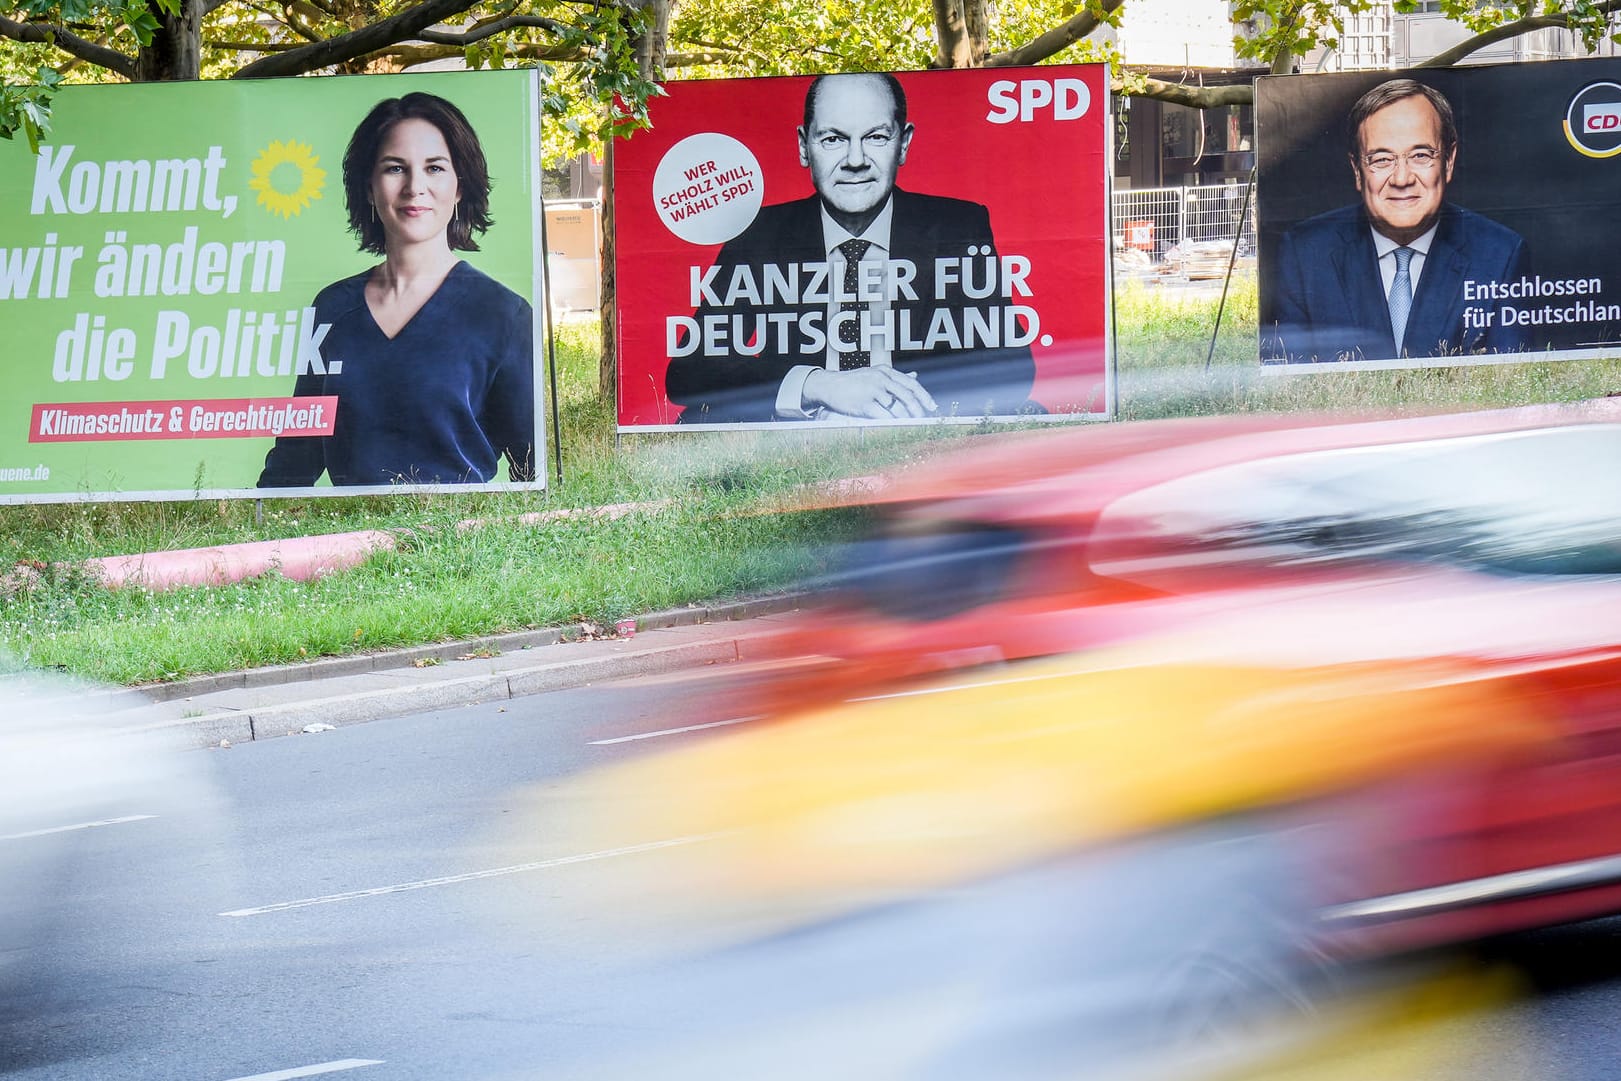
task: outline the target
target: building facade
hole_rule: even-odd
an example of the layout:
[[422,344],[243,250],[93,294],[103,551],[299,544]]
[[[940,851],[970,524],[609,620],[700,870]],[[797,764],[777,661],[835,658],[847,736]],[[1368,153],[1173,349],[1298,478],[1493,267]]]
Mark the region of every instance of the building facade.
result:
[[[1185,187],[1245,182],[1253,165],[1254,119],[1249,105],[1204,111],[1141,97],[1116,99],[1115,182],[1118,189]],[[1207,86],[1247,83],[1268,69],[1236,54],[1235,39],[1253,28],[1233,21],[1229,0],[1130,0],[1119,28],[1103,34],[1119,51],[1129,69],[1165,81]],[[1300,58],[1298,72],[1331,72],[1406,68],[1422,64],[1471,37],[1473,32],[1441,15],[1439,0],[1420,0],[1413,12],[1397,12],[1393,0],[1386,0],[1361,13],[1340,12],[1343,29],[1334,48],[1320,47]],[[1606,40],[1591,54],[1573,32],[1550,27],[1507,39],[1470,54],[1462,63],[1481,64],[1619,55],[1617,43]]]
[[[1253,166],[1253,119],[1248,105],[1203,111],[1143,97],[1116,99],[1115,187],[1137,189],[1244,182]],[[1107,28],[1099,33],[1117,49],[1130,70],[1167,82],[1207,86],[1247,83],[1265,69],[1237,56],[1229,0],[1129,0],[1118,29]]]
[[[1360,14],[1341,13],[1345,29],[1336,48],[1316,48],[1301,61],[1301,72],[1325,72],[1401,68],[1420,65],[1470,38],[1474,32],[1442,15],[1439,0],[1422,0],[1411,13],[1398,12],[1388,1]],[[1461,64],[1485,64],[1578,58],[1592,55],[1617,56],[1617,44],[1606,39],[1595,52],[1589,52],[1573,32],[1557,28],[1544,28],[1498,42],[1470,54]]]

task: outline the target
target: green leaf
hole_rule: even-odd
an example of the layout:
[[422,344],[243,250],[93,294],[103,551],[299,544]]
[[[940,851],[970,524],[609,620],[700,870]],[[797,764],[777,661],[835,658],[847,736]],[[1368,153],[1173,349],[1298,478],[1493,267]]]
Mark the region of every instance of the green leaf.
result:
[[36,84],[0,85],[0,136],[10,140],[20,129],[28,140],[32,152],[37,154],[40,142],[50,132],[51,104],[54,89],[61,81],[61,75],[52,68],[40,68],[34,74]]

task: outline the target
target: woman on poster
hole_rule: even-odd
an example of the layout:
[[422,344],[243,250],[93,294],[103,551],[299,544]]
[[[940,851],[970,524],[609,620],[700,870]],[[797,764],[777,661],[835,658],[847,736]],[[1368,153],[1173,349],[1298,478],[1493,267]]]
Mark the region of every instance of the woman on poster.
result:
[[315,324],[330,326],[321,349],[327,372],[300,375],[293,390],[296,397],[335,395],[340,400],[331,436],[279,437],[267,457],[258,488],[311,487],[325,471],[333,485],[480,483],[495,480],[503,456],[510,480],[527,481],[536,475],[532,309],[524,299],[462,260],[455,252],[479,250],[475,237],[490,228],[488,166],[477,136],[459,108],[443,98],[420,92],[378,102],[351,136],[342,167],[349,227],[364,252],[383,255],[381,264],[325,287],[315,299]]

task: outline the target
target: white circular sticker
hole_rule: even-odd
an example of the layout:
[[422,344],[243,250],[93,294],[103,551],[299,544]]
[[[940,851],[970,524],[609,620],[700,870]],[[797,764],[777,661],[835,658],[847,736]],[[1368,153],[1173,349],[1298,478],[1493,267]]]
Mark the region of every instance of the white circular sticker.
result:
[[660,218],[676,237],[694,244],[721,244],[737,236],[753,221],[763,202],[763,180],[757,160],[747,146],[730,136],[717,133],[699,133],[681,140],[664,155],[655,172],[652,192]]

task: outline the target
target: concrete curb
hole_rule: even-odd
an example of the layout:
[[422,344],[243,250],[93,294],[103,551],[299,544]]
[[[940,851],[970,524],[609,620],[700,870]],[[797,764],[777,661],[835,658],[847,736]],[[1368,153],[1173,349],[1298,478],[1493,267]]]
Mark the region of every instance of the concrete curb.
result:
[[[324,657],[288,665],[269,666],[110,691],[113,696],[140,694],[148,701],[167,702],[226,690],[263,687],[319,680],[385,670],[415,667],[419,662],[442,663],[485,652],[504,654],[583,639],[577,627],[546,628],[340,657]],[[809,596],[800,592],[701,606],[690,606],[656,611],[633,617],[639,632],[713,623],[740,621],[797,610],[805,604]]]
[[582,686],[609,679],[661,674],[693,667],[735,662],[742,656],[738,639],[649,651],[627,658],[595,658],[578,661],[539,665],[502,674],[485,674],[397,687],[361,691],[251,709],[218,711],[160,726],[166,728],[183,727],[209,744],[225,738],[237,742],[298,734],[303,727],[316,722],[339,726],[368,722],[413,713],[475,705]]
[[390,669],[414,667],[418,662],[441,663],[486,651],[500,653],[558,644],[566,640],[563,631],[556,629],[544,629],[468,640],[339,657],[324,657],[289,665],[267,666],[158,684],[141,685],[137,690],[153,701],[166,702],[224,691],[320,681]]
[[[122,713],[124,728],[166,733],[193,745],[221,745],[297,734],[308,724],[350,725],[413,713],[481,704],[623,678],[661,674],[767,658],[765,645],[779,627],[752,621],[791,612],[802,606],[804,595],[787,595],[705,607],[673,609],[637,617],[638,637],[568,640],[560,630],[549,629],[373,654],[222,674],[158,687],[110,691],[105,702]],[[453,671],[439,667],[446,661],[456,662]]]

